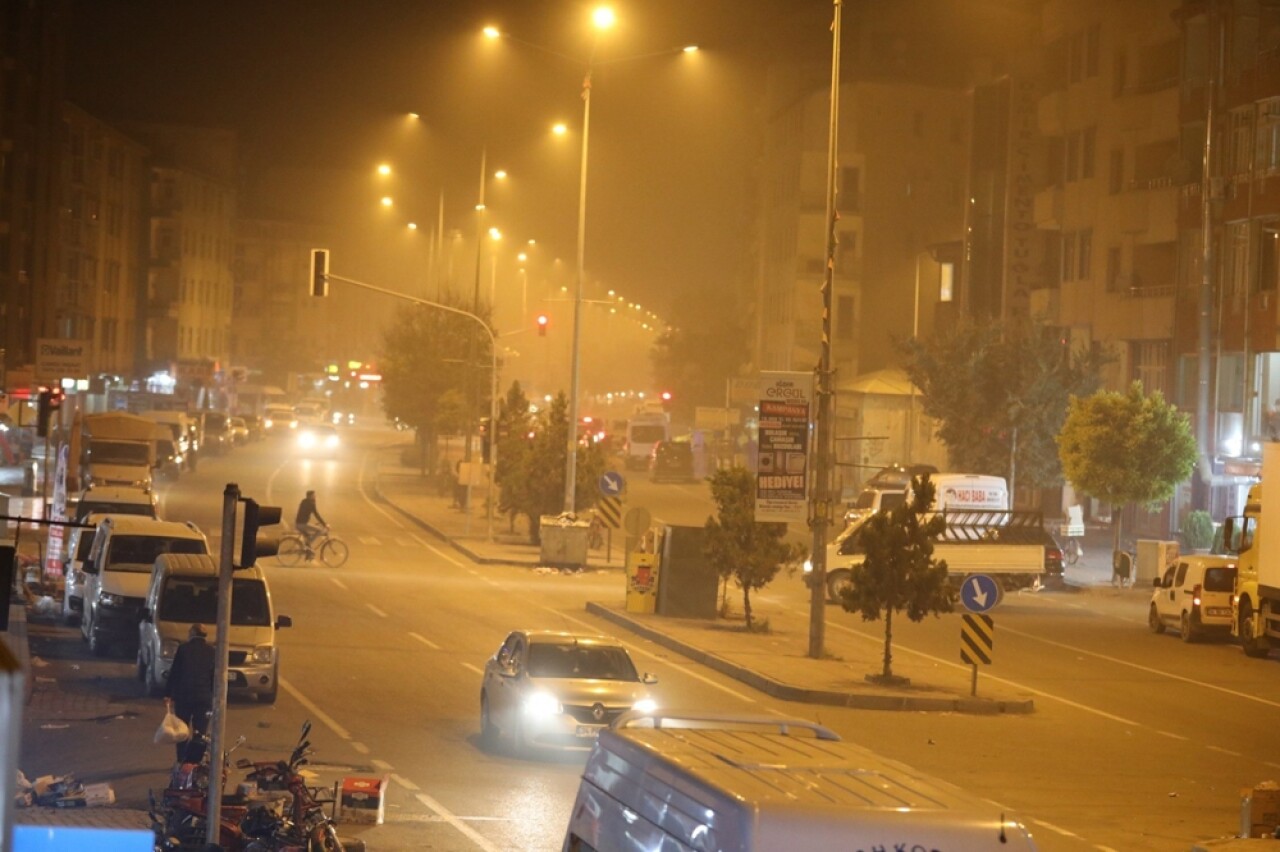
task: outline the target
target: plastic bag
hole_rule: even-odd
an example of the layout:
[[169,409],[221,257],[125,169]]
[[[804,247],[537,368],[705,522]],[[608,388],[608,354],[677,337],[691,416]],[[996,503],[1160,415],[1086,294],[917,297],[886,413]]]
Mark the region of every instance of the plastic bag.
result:
[[154,736],[154,743],[167,743],[172,744],[186,741],[190,739],[191,734],[189,726],[172,712],[167,710],[163,719]]

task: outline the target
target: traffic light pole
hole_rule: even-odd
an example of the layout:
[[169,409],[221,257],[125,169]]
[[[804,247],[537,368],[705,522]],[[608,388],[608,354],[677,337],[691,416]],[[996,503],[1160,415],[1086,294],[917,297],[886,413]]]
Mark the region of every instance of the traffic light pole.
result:
[[[494,479],[498,454],[496,433],[498,400],[498,358],[495,334],[488,324],[476,314],[447,305],[379,287],[357,280],[328,273],[327,257],[324,272],[320,273],[314,266],[316,276],[322,274],[325,281],[324,290],[327,294],[327,282],[334,281],[400,299],[417,305],[434,308],[465,317],[477,323],[489,337],[492,360],[491,371],[490,428],[490,450],[488,476],[489,496],[487,510],[487,537],[492,542],[494,538],[494,521],[497,498]],[[467,481],[467,522],[469,531],[472,477],[468,468]],[[314,294],[318,288],[313,280],[311,289]]]
[[209,728],[210,734],[208,763],[210,772],[206,805],[207,814],[206,843],[217,844],[219,840],[221,802],[225,779],[223,762],[224,724],[228,692],[229,641],[233,584],[236,505],[241,497],[238,484],[228,483],[224,490],[218,582],[213,703]]

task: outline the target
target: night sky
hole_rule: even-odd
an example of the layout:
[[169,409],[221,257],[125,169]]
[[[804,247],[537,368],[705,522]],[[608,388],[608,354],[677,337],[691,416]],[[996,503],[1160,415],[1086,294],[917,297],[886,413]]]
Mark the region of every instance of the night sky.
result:
[[[434,0],[73,0],[73,30],[68,46],[68,98],[104,118],[147,119],[230,127],[238,130],[247,173],[281,164],[362,170],[389,156],[412,181],[414,191],[398,193],[428,218],[442,189],[447,199],[446,227],[468,228],[478,183],[480,148],[514,175],[511,187],[492,191],[491,208],[507,227],[537,235],[548,250],[572,263],[575,240],[582,66],[510,41],[486,42],[478,33],[489,22],[522,39],[580,58],[590,53],[589,13],[594,4],[575,2],[438,2]],[[687,319],[692,303],[716,300],[748,275],[749,169],[758,143],[753,124],[769,58],[807,56],[828,63],[831,4],[825,0],[647,0],[614,4],[620,21],[601,48],[593,92],[589,172],[587,264],[589,276]],[[610,59],[669,50],[688,43],[698,43],[703,50],[690,58],[678,53],[608,65]],[[546,129],[554,119],[567,121],[574,135],[553,149]],[[420,112],[428,133],[406,139],[404,114]]]

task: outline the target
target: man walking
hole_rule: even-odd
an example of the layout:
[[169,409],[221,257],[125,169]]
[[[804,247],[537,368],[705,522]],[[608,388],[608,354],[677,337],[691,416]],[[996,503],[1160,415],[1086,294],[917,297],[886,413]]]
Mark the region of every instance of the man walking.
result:
[[177,649],[165,688],[166,704],[174,714],[189,725],[192,739],[176,744],[176,758],[180,763],[188,753],[188,745],[196,739],[198,733],[202,739],[206,732],[213,699],[213,682],[215,666],[215,653],[213,647],[207,643],[207,634],[203,625],[196,623],[191,626],[188,640]]

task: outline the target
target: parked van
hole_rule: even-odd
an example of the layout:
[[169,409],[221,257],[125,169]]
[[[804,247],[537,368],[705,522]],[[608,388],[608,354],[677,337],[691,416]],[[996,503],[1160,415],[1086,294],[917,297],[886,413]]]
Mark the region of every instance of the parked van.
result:
[[79,521],[89,526],[81,527],[71,527],[67,535],[65,552],[63,560],[65,575],[62,615],[66,624],[73,625],[79,622],[83,609],[84,590],[86,577],[82,567],[90,552],[97,524],[103,519],[104,515],[91,514]]
[[137,626],[155,561],[163,553],[209,554],[206,538],[194,524],[163,521],[137,516],[109,515],[98,524],[90,551],[83,565],[87,579],[84,589],[84,610],[81,622],[81,633],[95,656],[104,656],[112,642],[131,642],[137,637]]
[[158,516],[156,498],[150,490],[135,487],[113,486],[89,487],[81,494],[76,503],[74,518],[77,523],[86,523],[86,519],[91,515],[122,514],[154,518]]
[[1149,627],[1157,635],[1170,627],[1176,628],[1183,642],[1191,642],[1206,634],[1229,635],[1233,621],[1232,604],[1237,575],[1237,564],[1235,556],[1205,555],[1185,555],[1154,580],[1154,590],[1149,609]]
[[[959,473],[930,473],[930,479],[936,488],[933,508],[937,511],[966,512],[1008,511],[1010,507],[1006,481],[1002,477]],[[889,511],[913,499],[910,484],[887,478],[882,484],[870,484],[860,492],[856,501],[845,512],[846,523],[863,520],[872,514]]]
[[[162,696],[177,647],[187,639],[193,622],[207,626],[210,642],[216,641],[218,564],[211,556],[169,552],[156,558],[139,623],[138,674],[152,696]],[[279,650],[275,640],[275,630],[293,625],[288,615],[275,616],[267,579],[260,566],[237,570],[233,578],[229,658],[229,690],[251,694],[264,703],[274,703],[278,694]]]
[[600,733],[585,766],[562,848],[565,852],[624,849],[809,850],[891,849],[1027,850],[1036,848],[1027,829],[994,804],[840,739],[835,733],[812,722],[761,717],[628,713]]

